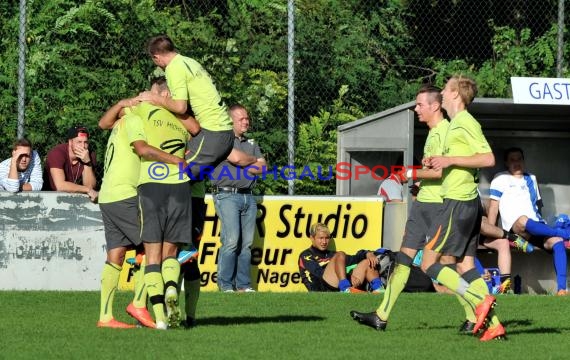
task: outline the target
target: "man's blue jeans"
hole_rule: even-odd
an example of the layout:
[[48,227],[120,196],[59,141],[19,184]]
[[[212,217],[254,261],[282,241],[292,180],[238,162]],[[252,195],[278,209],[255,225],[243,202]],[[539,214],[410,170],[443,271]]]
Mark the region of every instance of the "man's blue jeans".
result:
[[255,230],[257,207],[254,195],[247,194],[219,193],[213,195],[216,212],[222,223],[221,232],[221,244],[218,261],[218,286],[221,291],[230,290],[234,288],[234,283],[237,290],[242,289],[251,288],[251,248],[253,241]]

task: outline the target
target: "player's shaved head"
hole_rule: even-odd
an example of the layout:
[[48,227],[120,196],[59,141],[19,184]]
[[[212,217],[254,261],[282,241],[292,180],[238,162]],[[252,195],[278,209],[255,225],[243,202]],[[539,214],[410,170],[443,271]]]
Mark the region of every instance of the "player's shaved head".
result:
[[421,87],[418,91],[416,95],[418,95],[424,93],[427,95],[427,99],[429,104],[436,102],[440,104],[442,103],[442,100],[441,89],[437,87],[432,85],[426,84]]

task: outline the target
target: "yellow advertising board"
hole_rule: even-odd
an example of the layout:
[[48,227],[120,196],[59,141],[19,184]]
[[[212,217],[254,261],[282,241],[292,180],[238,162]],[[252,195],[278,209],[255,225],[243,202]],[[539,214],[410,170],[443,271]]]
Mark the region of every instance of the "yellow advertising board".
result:
[[[252,286],[259,291],[283,292],[306,291],[299,274],[298,263],[299,254],[310,246],[309,231],[311,224],[318,222],[325,223],[333,233],[330,248],[352,254],[361,249],[375,250],[381,246],[383,203],[382,198],[297,196],[265,196],[257,198],[258,208],[256,229],[252,252],[251,262]],[[199,262],[202,290],[209,291],[217,291],[217,263],[220,240],[221,223],[215,212],[212,196],[206,196],[207,208],[203,234],[199,249]],[[121,288],[132,288],[132,270],[129,274],[129,265],[125,264],[121,280]]]

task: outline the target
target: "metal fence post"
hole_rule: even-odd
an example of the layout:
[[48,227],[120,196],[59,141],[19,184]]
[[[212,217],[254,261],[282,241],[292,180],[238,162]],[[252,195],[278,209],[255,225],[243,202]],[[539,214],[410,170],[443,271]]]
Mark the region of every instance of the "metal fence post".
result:
[[19,27],[18,58],[18,111],[17,138],[23,137],[24,133],[25,109],[25,77],[26,43],[26,0],[20,0]]
[[[295,144],[294,127],[295,123],[294,102],[295,98],[294,93],[295,84],[294,61],[294,21],[295,17],[294,10],[294,0],[288,0],[288,54],[287,58],[288,64],[288,157],[289,165],[294,166],[294,142]],[[288,195],[294,195],[294,179],[288,180]]]
[[558,0],[558,26],[557,49],[557,77],[559,78],[563,76],[563,58],[564,36],[564,6],[565,0]]

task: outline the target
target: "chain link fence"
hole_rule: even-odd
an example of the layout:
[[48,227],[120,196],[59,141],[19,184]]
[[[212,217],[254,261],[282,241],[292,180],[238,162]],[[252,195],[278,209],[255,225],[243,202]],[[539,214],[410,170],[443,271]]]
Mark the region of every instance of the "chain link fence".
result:
[[[102,165],[108,133],[97,129],[98,119],[109,106],[146,88],[155,68],[144,51],[146,39],[159,33],[168,33],[182,54],[195,58],[210,72],[227,104],[239,102],[247,107],[253,120],[253,133],[270,163],[280,169],[293,161],[296,166],[330,165],[336,163],[336,126],[411,100],[419,83],[440,82],[450,71],[465,70],[473,72],[495,61],[510,48],[538,46],[533,64],[543,64],[542,69],[530,64],[518,76],[556,76],[555,66],[548,66],[551,47],[559,48],[557,20],[564,9],[563,0],[461,0],[407,1],[385,0],[248,0],[171,0],[167,1],[95,0],[80,1],[58,0],[8,0],[0,4],[3,21],[0,25],[0,158],[9,159],[12,142],[22,133],[31,140],[44,159],[50,148],[65,141],[66,130],[73,124],[86,125],[92,133],[91,143],[97,154],[98,162]],[[314,194],[334,194],[334,179],[318,181],[295,181],[295,193]],[[265,181],[258,186],[265,193],[292,193],[292,182],[281,177],[275,180]],[[97,174],[100,181],[103,174],[100,166]],[[568,73],[563,62],[562,74]],[[288,149],[294,149],[294,159]]]
[[[493,1],[486,0],[476,1],[440,1],[428,2],[420,0],[414,0],[408,5],[411,13],[416,15],[408,20],[415,44],[419,47],[420,53],[432,57],[445,60],[462,59],[470,59],[476,64],[480,64],[494,56],[492,41],[495,34],[495,28],[506,26],[515,29],[517,33],[526,28],[530,29],[532,36],[537,37],[546,33],[557,22],[558,0],[549,1],[515,0]],[[453,2],[458,5],[452,6]]]

